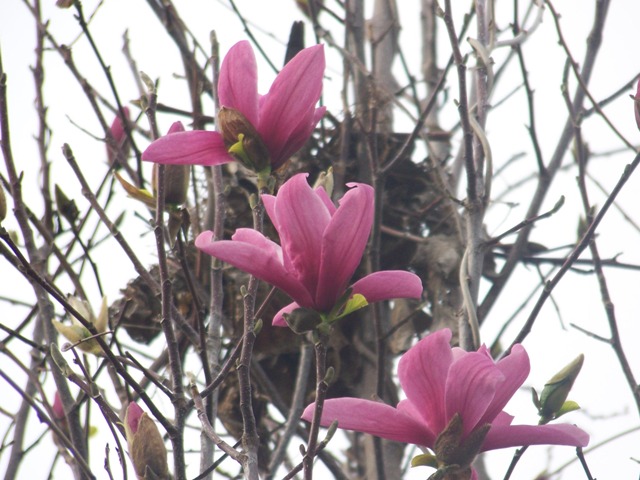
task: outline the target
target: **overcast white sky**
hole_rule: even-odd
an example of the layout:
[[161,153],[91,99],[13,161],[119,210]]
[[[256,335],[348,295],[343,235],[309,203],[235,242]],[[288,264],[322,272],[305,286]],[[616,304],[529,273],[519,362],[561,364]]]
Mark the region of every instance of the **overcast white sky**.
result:
[[[526,384],[540,387],[552,374],[582,351],[586,354],[585,366],[571,397],[585,408],[567,419],[591,432],[593,445],[614,434],[640,424],[637,413],[610,348],[577,332],[560,330],[558,316],[605,336],[609,335],[594,276],[569,275],[555,293],[564,300],[556,306],[548,301],[536,327],[525,343],[532,360],[532,373]],[[107,0],[90,26],[126,103],[139,95],[121,51],[124,29],[129,29],[132,50],[140,70],[161,81],[161,102],[176,105],[187,105],[188,97],[181,81],[172,75],[182,71],[178,53],[143,0]],[[32,139],[38,122],[33,109],[34,88],[30,67],[34,60],[35,34],[31,15],[20,0],[0,0],[0,49],[8,80],[13,148],[18,164],[25,172],[25,189],[37,188],[38,175],[36,146]],[[75,122],[98,137],[102,135],[83,95],[55,54],[48,55],[46,96],[49,124],[54,128],[50,153],[57,182],[80,197],[79,189],[59,152],[62,143],[70,143],[81,165],[88,167],[94,162],[104,169],[104,152],[71,122]],[[595,97],[601,100],[640,71],[640,57],[636,51],[640,1],[614,1],[591,88]],[[560,72],[565,58],[557,47],[551,16],[546,12],[543,24],[526,48],[532,83],[536,91],[542,124],[538,124],[546,157],[550,155],[566,115],[559,93]],[[292,0],[238,0],[239,9],[254,23],[253,31],[277,63],[281,62],[291,22],[303,18]],[[224,0],[175,0],[181,15],[206,49],[210,30],[216,30],[222,54],[237,41],[248,37]],[[627,352],[636,375],[640,375],[640,350],[635,347],[640,334],[640,275],[635,272],[610,270],[609,282]],[[551,191],[547,200],[549,208],[564,194],[568,204],[553,220],[537,227],[533,240],[554,246],[574,241],[579,200],[572,170]],[[594,475],[601,479],[638,477],[639,467],[630,457],[640,458],[640,434],[636,432],[586,456]],[[601,253],[606,259],[622,252],[621,261],[640,265],[639,235],[624,222],[620,214],[613,212],[602,225],[599,238]],[[519,142],[528,141],[523,123],[509,120],[516,106],[499,110],[491,115],[487,130],[496,158],[514,153]],[[593,1],[555,1],[556,8],[562,13],[563,29],[577,59],[581,59],[590,22]],[[419,49],[410,47],[417,34],[418,1],[401,0],[402,40],[413,73],[419,74]],[[51,30],[60,43],[72,43],[79,30],[72,11],[56,9],[52,0],[44,2],[43,17],[51,22]],[[593,160],[591,173],[610,189],[634,154],[627,152]],[[631,100],[625,95],[605,111],[624,135],[637,145],[640,138],[634,120]],[[105,287],[112,298],[134,273],[123,255],[115,250],[112,262],[101,269],[114,282]],[[586,124],[584,134],[593,152],[602,152],[620,147],[602,121],[593,121]],[[104,94],[108,91],[102,75],[84,40],[73,47],[75,61]],[[539,447],[527,453],[513,478],[532,479],[546,464],[546,448]],[[488,216],[489,234],[501,232],[520,220],[521,210],[496,207]],[[333,74],[340,64],[338,56],[330,50],[326,85],[327,103],[338,111],[339,78]],[[636,174],[620,196],[620,203],[638,223],[640,174]],[[484,340],[490,342],[514,306],[505,300],[495,308],[482,331]],[[516,415],[517,423],[536,422],[528,392],[521,392],[507,410]],[[11,273],[0,279],[0,295],[32,296],[29,286]],[[489,463],[496,475],[504,472],[512,451],[491,453]],[[265,92],[274,76],[263,61],[260,65],[261,90]],[[556,466],[572,457],[571,449],[554,449],[551,465]],[[103,446],[94,444],[93,464],[101,471]],[[36,479],[44,466],[31,462],[24,465],[23,475],[32,467]],[[507,294],[523,298],[529,291],[518,291],[517,280]],[[571,468],[563,478],[582,478],[579,468]],[[3,408],[12,409],[17,399],[9,392]],[[85,14],[91,14],[97,1],[84,1]],[[175,119],[168,116],[161,119],[161,130],[165,130]],[[505,188],[510,177],[496,180],[498,188]],[[7,427],[7,418],[0,415],[0,433]],[[149,244],[145,237],[138,240],[141,252]],[[153,256],[152,250],[142,257],[151,264]],[[0,473],[4,465],[6,455],[0,455]],[[0,272],[7,272],[8,267],[0,261]],[[519,200],[526,204],[526,188]],[[424,478],[423,472],[414,472],[416,478]],[[100,435],[92,442],[105,442]],[[132,227],[138,221],[129,215]]]

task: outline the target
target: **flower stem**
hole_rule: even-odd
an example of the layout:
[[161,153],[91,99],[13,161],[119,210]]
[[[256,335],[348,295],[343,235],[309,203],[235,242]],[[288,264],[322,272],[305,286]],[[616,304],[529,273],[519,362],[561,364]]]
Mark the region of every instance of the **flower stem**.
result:
[[315,407],[309,435],[308,444],[303,460],[304,480],[311,480],[313,476],[313,459],[316,451],[321,417],[327,390],[328,390],[328,383],[326,380],[326,355],[327,357],[326,335],[320,334],[320,338],[316,342],[314,346],[316,358],[316,392]]

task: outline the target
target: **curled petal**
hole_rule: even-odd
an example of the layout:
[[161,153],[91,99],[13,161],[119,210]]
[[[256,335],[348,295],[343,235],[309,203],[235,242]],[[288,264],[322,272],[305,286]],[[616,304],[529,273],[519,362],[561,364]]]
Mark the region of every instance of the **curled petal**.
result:
[[273,242],[252,229],[238,229],[232,241],[211,241],[214,232],[204,232],[197,237],[195,243],[196,247],[204,252],[251,274],[281,289],[303,306],[308,306],[312,305],[312,299],[305,287],[284,268],[281,259],[280,247]]
[[207,166],[224,164],[234,160],[227,151],[221,135],[217,132],[201,131],[191,131],[187,132],[177,132],[162,137],[152,142],[142,155],[142,160],[165,164],[188,165],[202,165]]
[[[367,433],[391,440],[427,446],[432,435],[417,419],[407,415],[403,412],[386,404],[372,401],[353,398],[326,399],[323,408],[321,425],[327,427],[337,419],[339,428]],[[315,404],[311,404],[304,410],[302,418],[308,421],[312,420]]]
[[283,251],[285,256],[284,263],[286,267],[297,274],[297,279],[303,283],[315,300],[315,294],[320,266],[321,243],[325,229],[331,218],[323,202],[307,183],[306,174],[298,174],[285,183],[279,191],[271,214],[275,215]]
[[539,445],[563,445],[581,447],[588,445],[589,441],[589,435],[579,428],[573,425],[565,424],[551,424],[549,425],[534,426],[526,425],[514,425],[508,426],[492,425],[492,426],[482,446],[482,451],[518,446]]
[[289,314],[294,310],[301,307],[298,303],[294,302],[284,307],[280,310],[277,313],[274,317],[272,322],[272,326],[287,327],[287,324],[284,318],[284,314]]
[[510,354],[506,357],[497,362],[496,367],[504,374],[504,380],[500,385],[496,392],[492,403],[479,423],[481,424],[491,422],[503,409],[516,392],[522,385],[528,376],[530,369],[529,358],[524,348],[518,344],[513,347]]
[[398,375],[401,386],[406,394],[408,399],[415,407],[431,430],[435,432],[441,432],[447,424],[445,416],[445,388],[448,372],[453,360],[451,348],[449,343],[452,335],[450,329],[443,329],[430,334],[405,353],[400,360],[398,368]]
[[[499,385],[504,381],[504,376],[491,359],[478,352],[468,352],[465,356],[453,362],[449,370],[445,391],[445,404],[447,420],[452,418],[455,413],[459,413],[463,421],[463,438],[476,428],[492,403]],[[487,423],[494,419],[492,417]]]
[[[258,131],[265,142],[272,156],[272,160],[279,164],[302,147],[319,119],[314,105],[318,102],[322,89],[322,81],[325,65],[323,45],[317,45],[301,51],[286,65],[278,75],[271,87],[268,94],[261,99],[260,117],[258,127]],[[275,169],[280,165],[274,165]]]
[[423,290],[422,283],[418,276],[410,272],[394,270],[390,270],[372,273],[354,283],[352,287],[354,294],[358,293],[363,295],[367,299],[368,303],[398,298],[420,298]]
[[222,63],[218,85],[218,93],[221,106],[235,109],[242,113],[247,120],[255,127],[258,125],[258,108],[257,75],[257,67],[254,53],[248,41],[240,41],[229,50]]
[[374,198],[374,191],[371,186],[363,184],[351,184],[354,188],[350,189],[340,200],[340,205],[327,226],[322,239],[321,260],[316,297],[317,304],[325,309],[330,308],[345,289],[355,270],[360,262],[369,237],[373,220]]

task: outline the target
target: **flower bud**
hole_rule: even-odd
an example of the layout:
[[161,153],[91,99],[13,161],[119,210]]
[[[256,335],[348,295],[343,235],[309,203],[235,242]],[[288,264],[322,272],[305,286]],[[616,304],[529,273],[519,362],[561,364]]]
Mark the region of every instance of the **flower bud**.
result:
[[241,163],[246,167],[256,172],[261,172],[270,167],[270,156],[267,148],[254,126],[250,123],[244,115],[237,110],[223,107],[218,114],[218,120],[219,128],[229,152]]
[[168,471],[167,452],[161,435],[155,423],[135,402],[131,402],[127,409],[124,421],[125,433],[129,449],[129,455],[132,461],[138,480],[144,480],[158,479],[167,480],[171,477]]
[[322,171],[318,176],[313,186],[314,190],[320,187],[324,189],[328,196],[331,197],[333,193],[334,185],[333,168],[329,167],[326,172]]
[[58,391],[56,391],[54,397],[54,401],[52,406],[53,418],[56,420],[63,420],[66,416],[64,408]]
[[[116,149],[107,143],[107,153],[108,163],[111,167],[115,162],[126,162],[126,158],[128,155],[128,140],[126,131],[120,114],[118,111],[110,127],[110,132],[116,144]],[[127,122],[130,120],[129,107],[123,106],[122,111]]]
[[[190,169],[189,165],[176,165],[166,164],[164,178],[164,201],[167,206],[176,206],[184,204],[186,201],[190,177]],[[152,171],[152,185],[154,198],[157,195],[157,180],[159,164],[154,164]],[[167,135],[185,131],[183,124],[179,121],[173,123],[169,129]]]
[[[567,412],[576,409],[577,405],[572,402],[566,402],[569,393],[582,367],[585,355],[581,354],[550,379],[545,385],[541,393],[539,403],[539,413],[541,417],[540,423],[546,423],[550,420],[554,419]],[[565,402],[569,404],[566,407]]]
[[[71,316],[71,325],[52,320],[53,325],[56,330],[68,340],[85,352],[98,355],[102,353],[102,349],[95,339],[86,340],[93,335],[75,316]],[[108,320],[108,307],[106,297],[103,297],[99,316],[96,318],[89,304],[85,301],[71,295],[67,300],[71,307],[87,321],[93,324],[99,334],[106,332]]]

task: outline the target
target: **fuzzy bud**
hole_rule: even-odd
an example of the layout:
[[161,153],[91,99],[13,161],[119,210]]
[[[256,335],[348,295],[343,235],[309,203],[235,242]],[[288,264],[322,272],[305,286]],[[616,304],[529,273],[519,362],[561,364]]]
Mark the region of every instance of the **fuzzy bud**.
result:
[[565,403],[572,387],[582,367],[585,355],[581,354],[550,379],[545,385],[541,393],[539,403],[539,413],[541,417],[541,423],[545,423],[560,416],[568,411],[575,410],[573,402],[566,406]]
[[[128,140],[126,130],[121,117],[120,113],[117,113],[109,129],[111,135],[117,148],[113,148],[111,145],[107,144],[107,156],[109,165],[113,165],[115,163],[125,163],[128,155],[129,146],[127,140]],[[129,108],[125,106],[122,109],[122,113],[128,123],[130,120],[130,113]]]
[[[165,164],[164,183],[164,201],[167,206],[176,206],[184,204],[186,201],[190,177],[190,170],[189,165],[175,165]],[[152,185],[154,197],[157,196],[158,174],[159,164],[154,164],[152,171]],[[168,130],[167,135],[185,131],[183,124],[180,122],[174,122]]]
[[125,432],[129,449],[129,453],[138,479],[143,480],[159,479],[168,480],[170,476],[168,471],[167,452],[161,435],[155,423],[135,402],[130,402],[126,412],[124,422]]

